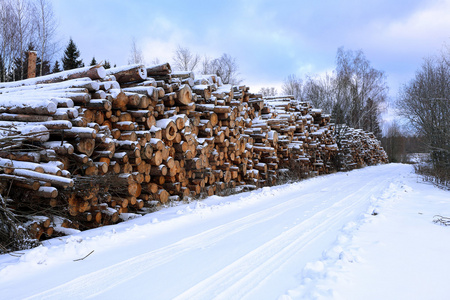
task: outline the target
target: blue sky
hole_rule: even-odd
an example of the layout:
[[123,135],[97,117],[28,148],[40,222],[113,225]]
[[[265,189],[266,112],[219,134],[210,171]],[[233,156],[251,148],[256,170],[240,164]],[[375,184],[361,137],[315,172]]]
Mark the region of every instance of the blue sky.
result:
[[339,1],[327,0],[323,1],[267,0],[190,1],[96,0],[51,0],[59,23],[58,31],[63,49],[71,36],[80,49],[83,60],[88,64],[94,55],[98,61],[105,59],[118,66],[127,64],[133,36],[143,52],[145,60],[149,65],[156,58],[163,62],[171,61],[177,45],[189,48],[193,52],[215,58],[226,52],[236,58],[244,84],[250,85],[252,91],[257,92],[261,86],[274,86],[279,88],[286,77],[292,73],[300,77],[328,72],[334,69],[336,52],[339,47],[354,50],[362,49],[374,67],[386,73],[391,96],[395,97],[401,84],[411,80],[425,57],[439,53],[445,43],[450,46],[450,0],[404,0],[400,1],[372,0],[361,1],[351,0]]

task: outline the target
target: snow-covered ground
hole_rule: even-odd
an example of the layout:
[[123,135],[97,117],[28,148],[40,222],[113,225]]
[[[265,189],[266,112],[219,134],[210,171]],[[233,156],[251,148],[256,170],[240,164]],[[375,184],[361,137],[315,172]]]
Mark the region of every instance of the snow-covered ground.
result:
[[203,201],[167,208],[155,213],[119,224],[74,234],[70,236],[46,241],[43,246],[23,252],[20,257],[0,255],[0,299],[277,299],[281,300],[300,299],[446,299],[450,293],[447,270],[450,266],[450,228],[432,222],[435,215],[450,216],[450,193],[421,182],[410,165],[390,164],[319,177],[292,184],[269,188],[227,197],[211,197]]

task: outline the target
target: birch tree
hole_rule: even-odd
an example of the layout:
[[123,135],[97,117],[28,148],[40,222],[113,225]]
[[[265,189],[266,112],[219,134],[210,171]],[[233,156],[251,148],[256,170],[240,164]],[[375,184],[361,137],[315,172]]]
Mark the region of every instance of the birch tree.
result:
[[335,72],[335,110],[339,110],[343,112],[343,121],[352,128],[361,128],[368,131],[374,131],[374,127],[366,127],[370,122],[364,123],[364,119],[373,114],[380,114],[379,108],[380,104],[386,101],[388,88],[386,82],[386,78],[383,72],[372,67],[369,61],[361,50],[355,52],[351,50],[346,51],[340,47],[337,52],[336,62],[337,64]]
[[[13,40],[14,47],[13,55],[16,59],[20,59],[21,64],[23,66],[25,62],[22,58],[22,54],[26,49],[27,45],[32,41],[32,35],[34,28],[32,16],[32,7],[30,2],[25,0],[14,0],[12,7],[13,7],[13,16],[14,26],[16,34]],[[22,66],[19,78],[15,78],[14,73],[13,74],[13,80],[20,80],[25,78],[24,66],[23,68]]]
[[128,64],[144,64],[144,60],[143,55],[141,49],[137,46],[137,42],[135,37],[132,38],[131,46],[130,55],[129,54]]
[[17,44],[15,41],[17,37],[17,33],[15,29],[16,21],[16,17],[14,13],[14,8],[12,0],[0,0],[0,55],[3,61],[4,69],[3,75],[1,81],[8,81],[7,75],[11,72],[14,64],[15,53],[18,51],[15,48]]
[[301,100],[302,98],[302,94],[303,80],[300,78],[296,78],[298,77],[294,74],[290,74],[283,82],[282,89],[282,93],[287,95],[291,95],[295,97],[296,100]]
[[215,74],[221,78],[224,84],[229,84],[236,85],[238,84],[243,80],[238,78],[238,65],[235,58],[230,56],[230,55],[225,53],[219,58],[214,59],[210,63],[210,67],[211,73]]
[[[54,55],[57,51],[57,43],[55,40],[57,24],[51,3],[47,0],[37,0],[35,8],[35,27],[37,35],[37,39],[36,43],[38,52],[38,56],[42,62],[51,61]],[[39,68],[39,76],[44,75],[44,68]]]
[[175,68],[180,71],[194,71],[197,67],[200,62],[200,56],[197,54],[192,53],[189,48],[185,47],[183,47],[179,45],[176,50],[173,57]]

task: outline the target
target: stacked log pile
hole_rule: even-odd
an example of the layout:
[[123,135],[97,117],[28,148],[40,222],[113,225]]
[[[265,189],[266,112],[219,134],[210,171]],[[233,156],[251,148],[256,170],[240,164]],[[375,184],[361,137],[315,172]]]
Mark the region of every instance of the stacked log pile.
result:
[[[0,171],[1,194],[7,196],[10,209],[21,215],[29,214],[48,216],[58,215],[63,227],[91,228],[118,222],[125,213],[144,213],[159,205],[190,198],[218,194],[234,188],[253,188],[276,184],[280,173],[290,169],[300,177],[328,173],[336,170],[332,162],[340,155],[344,155],[346,169],[387,161],[385,154],[374,136],[357,130],[349,131],[344,143],[346,151],[339,151],[333,135],[335,126],[329,123],[331,118],[307,103],[299,102],[290,97],[263,99],[261,95],[250,93],[248,87],[222,84],[220,78],[214,75],[195,77],[192,72],[172,72],[169,63],[150,67],[134,65],[106,70],[99,66],[74,70],[18,82],[0,84],[0,129],[2,133],[0,157]],[[30,218],[27,225],[36,238],[51,236],[53,231],[49,218]]]
[[379,140],[377,140],[373,133],[367,133],[360,129],[345,127],[342,134],[343,138],[340,142],[342,151],[340,153],[342,165],[340,169],[342,171],[350,170],[356,168],[360,168],[366,166],[374,165],[381,162],[386,164],[388,160]]

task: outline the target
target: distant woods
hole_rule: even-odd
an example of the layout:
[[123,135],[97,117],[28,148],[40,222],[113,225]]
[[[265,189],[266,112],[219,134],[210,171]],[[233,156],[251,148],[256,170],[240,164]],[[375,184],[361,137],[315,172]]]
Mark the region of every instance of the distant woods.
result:
[[311,103],[314,107],[321,108],[325,113],[329,113],[336,124],[345,124],[351,127],[372,132],[379,138],[381,138],[381,128],[380,124],[381,104],[387,100],[388,87],[386,81],[386,77],[383,71],[378,70],[371,66],[370,62],[361,50],[355,51],[338,48],[336,58],[336,66],[332,73],[328,73],[321,76],[307,76],[304,78],[300,78],[295,75],[289,75],[284,81],[282,88],[282,93],[292,95],[297,99]]

